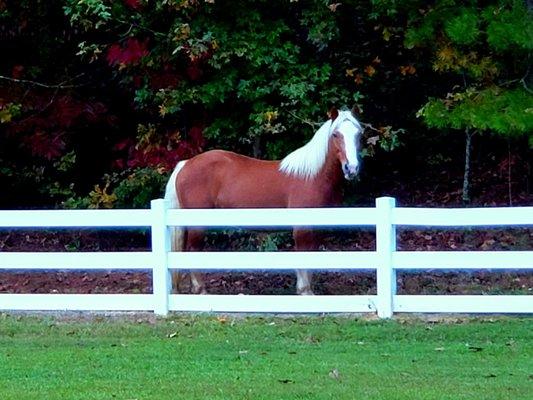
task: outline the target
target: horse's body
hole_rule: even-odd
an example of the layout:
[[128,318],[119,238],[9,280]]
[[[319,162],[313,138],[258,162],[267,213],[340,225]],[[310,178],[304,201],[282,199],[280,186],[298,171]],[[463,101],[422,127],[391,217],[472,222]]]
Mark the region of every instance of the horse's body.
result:
[[185,166],[178,175],[176,182],[181,191],[180,204],[182,208],[253,208],[316,207],[335,204],[338,200],[338,191],[334,190],[343,177],[339,168],[333,168],[328,175],[328,179],[322,174],[310,179],[304,179],[280,172],[280,161],[268,161],[255,159],[231,152],[220,150],[213,150],[201,154],[187,161]]
[[[292,153],[281,161],[265,161],[222,150],[212,150],[178,163],[168,183],[165,198],[171,201],[171,208],[253,208],[320,207],[338,205],[341,199],[343,174],[346,179],[352,179],[358,172],[357,141],[361,129],[359,124],[350,112],[341,112],[339,118],[335,111],[331,120],[323,125],[308,144]],[[176,230],[173,242],[173,250],[200,251],[203,246],[203,232],[197,228],[186,230]],[[296,250],[313,250],[318,247],[312,231],[295,228],[293,232]],[[312,294],[309,272],[300,270],[297,273],[297,293],[302,294]],[[192,291],[196,293],[206,293],[201,273],[191,273]],[[174,289],[177,289],[177,279],[173,279]]]

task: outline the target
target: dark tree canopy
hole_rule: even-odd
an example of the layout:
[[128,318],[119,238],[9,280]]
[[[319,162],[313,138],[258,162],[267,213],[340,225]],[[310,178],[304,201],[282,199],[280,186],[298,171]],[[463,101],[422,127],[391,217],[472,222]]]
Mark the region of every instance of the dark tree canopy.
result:
[[529,166],[533,139],[533,105],[531,61],[533,42],[532,9],[522,0],[460,1],[449,0],[421,1],[375,0],[342,2],[271,0],[267,1],[175,0],[54,0],[45,2],[0,0],[0,41],[4,55],[0,62],[0,185],[11,188],[0,206],[145,207],[149,198],[158,197],[168,172],[176,162],[210,148],[219,147],[275,160],[309,139],[331,105],[357,108],[365,126],[364,151],[366,168],[375,175],[407,160],[422,158],[433,166],[450,157],[441,146],[466,131],[478,132],[498,145],[502,138],[516,143],[516,157]]

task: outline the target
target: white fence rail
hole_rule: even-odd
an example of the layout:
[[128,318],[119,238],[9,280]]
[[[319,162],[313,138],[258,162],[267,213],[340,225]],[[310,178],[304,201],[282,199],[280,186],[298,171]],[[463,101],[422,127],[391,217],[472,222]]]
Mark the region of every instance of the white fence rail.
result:
[[[34,310],[151,311],[163,315],[172,311],[305,313],[376,312],[381,318],[390,318],[394,312],[469,313],[533,313],[533,295],[477,295],[473,296],[451,295],[396,295],[396,272],[400,270],[421,269],[504,269],[533,270],[533,251],[419,251],[396,251],[396,226],[446,227],[509,226],[533,226],[533,207],[466,209],[396,208],[393,198],[378,198],[375,208],[267,209],[195,210],[169,210],[164,200],[153,200],[151,210],[0,211],[0,228],[103,227],[151,227],[152,250],[145,252],[0,252],[0,270],[40,269],[83,270],[152,270],[153,294],[0,294],[0,310]],[[170,293],[170,273],[172,269],[195,270],[291,270],[298,269],[321,270],[377,270],[377,295],[344,296],[176,295]],[[170,252],[170,226],[232,227],[349,226],[374,226],[376,230],[376,251],[295,252]]]

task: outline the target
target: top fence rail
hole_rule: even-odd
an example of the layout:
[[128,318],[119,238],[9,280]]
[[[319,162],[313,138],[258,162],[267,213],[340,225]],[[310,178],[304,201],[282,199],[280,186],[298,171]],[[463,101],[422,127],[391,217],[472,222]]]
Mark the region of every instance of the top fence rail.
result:
[[[328,227],[367,226],[375,226],[379,219],[379,208],[343,208],[339,208],[243,209],[182,209],[166,211],[166,222],[168,226],[195,227],[276,227],[305,226]],[[0,211],[0,228],[43,228],[82,227],[150,227],[153,223],[153,212],[149,209],[136,209],[128,210],[32,210]],[[457,227],[484,226],[526,226],[533,225],[533,207],[523,207],[505,208],[501,207],[485,208],[411,208],[393,207],[390,217],[391,224],[398,226]]]
[[151,210],[142,210],[138,209],[126,210],[104,210],[100,209],[92,210],[30,210],[0,211],[0,228],[19,228],[23,227],[32,228],[73,227],[146,227],[151,225],[153,220]]
[[533,207],[516,207],[512,208],[496,207],[490,208],[394,208],[392,215],[392,223],[401,226],[443,226],[458,227],[481,226],[522,226],[533,225]]

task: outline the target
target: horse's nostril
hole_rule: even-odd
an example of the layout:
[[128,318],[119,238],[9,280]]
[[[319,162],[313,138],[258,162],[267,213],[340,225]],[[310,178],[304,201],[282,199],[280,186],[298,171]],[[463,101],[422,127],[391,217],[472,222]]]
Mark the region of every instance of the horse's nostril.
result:
[[346,163],[342,165],[342,169],[345,174],[350,175],[357,175],[359,171],[359,166]]
[[350,172],[350,168],[348,164],[343,164],[342,168],[344,173],[347,174],[351,173]]

